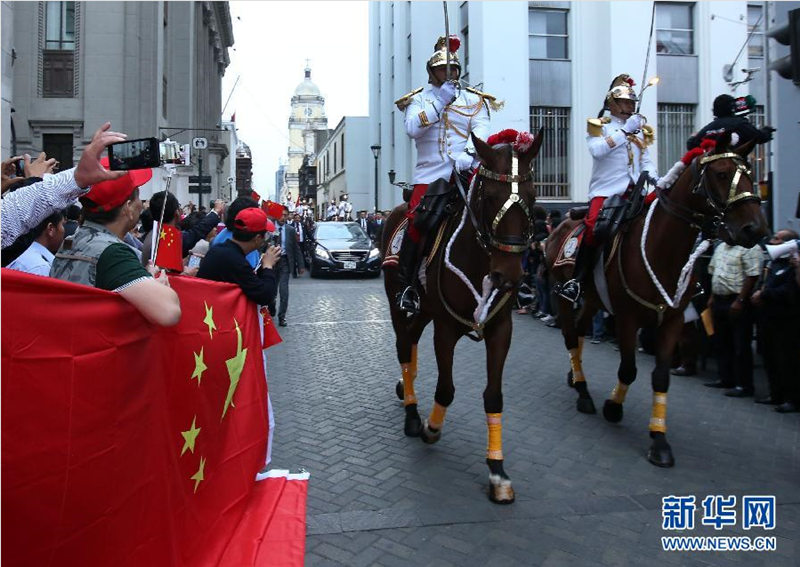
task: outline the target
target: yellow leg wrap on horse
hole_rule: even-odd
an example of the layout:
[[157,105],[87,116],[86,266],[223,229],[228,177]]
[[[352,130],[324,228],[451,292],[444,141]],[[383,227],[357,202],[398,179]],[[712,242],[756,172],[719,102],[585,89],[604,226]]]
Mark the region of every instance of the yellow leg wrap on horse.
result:
[[620,404],[624,403],[629,386],[618,381],[617,385],[616,385],[612,391],[611,397],[611,401]]
[[573,382],[585,381],[585,379],[582,368],[582,363],[581,356],[580,347],[577,348],[569,349],[569,353],[571,369],[573,374]]
[[434,404],[428,419],[428,423],[429,427],[436,429],[441,429],[444,421],[447,408],[434,401]]
[[409,365],[413,378],[416,378],[418,369],[417,360],[417,346],[415,343],[411,348],[411,357]]
[[404,395],[404,406],[417,403],[417,399],[414,388],[415,372],[412,372],[411,364],[401,364]]
[[502,413],[486,413],[488,434],[487,457],[488,459],[499,460],[503,460],[502,447]]
[[667,393],[654,392],[653,394],[652,415],[650,420],[649,431],[665,433],[666,431],[666,420],[667,398]]

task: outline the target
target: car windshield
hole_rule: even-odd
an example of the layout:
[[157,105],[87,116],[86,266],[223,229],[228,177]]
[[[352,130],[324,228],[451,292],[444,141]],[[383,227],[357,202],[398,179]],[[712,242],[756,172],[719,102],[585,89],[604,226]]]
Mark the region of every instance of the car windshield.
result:
[[317,240],[337,239],[352,240],[367,238],[361,227],[356,223],[344,223],[324,222],[318,224],[316,236]]

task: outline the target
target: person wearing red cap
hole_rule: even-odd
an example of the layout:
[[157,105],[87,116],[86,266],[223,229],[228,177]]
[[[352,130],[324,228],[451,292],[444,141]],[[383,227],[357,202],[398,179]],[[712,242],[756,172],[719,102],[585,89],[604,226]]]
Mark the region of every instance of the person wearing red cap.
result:
[[180,319],[181,313],[178,296],[170,287],[166,276],[163,272],[157,277],[141,265],[135,251],[122,240],[137,223],[142,210],[142,203],[139,197],[139,187],[152,178],[152,169],[129,171],[118,177],[98,182],[91,186],[88,193],[80,199],[83,206],[84,223],[75,233],[71,249],[67,250],[63,246],[56,255],[50,273],[52,277],[116,292],[132,304],[151,322],[165,326],[176,325]]
[[260,305],[268,306],[274,304],[277,288],[276,276],[273,269],[280,257],[281,247],[269,246],[261,257],[258,269],[253,270],[246,257],[249,253],[262,249],[266,243],[266,235],[270,222],[265,212],[259,208],[251,207],[239,211],[234,220],[231,238],[221,244],[212,246],[200,263],[197,277],[215,281],[233,283],[239,286],[246,297]]

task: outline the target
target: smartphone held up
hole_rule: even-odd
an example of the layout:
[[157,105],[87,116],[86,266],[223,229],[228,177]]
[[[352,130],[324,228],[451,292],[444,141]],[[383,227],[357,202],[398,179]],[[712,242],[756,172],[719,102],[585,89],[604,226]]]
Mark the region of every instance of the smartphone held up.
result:
[[108,146],[109,169],[113,171],[123,171],[158,167],[165,164],[187,165],[188,146],[183,149],[177,142],[169,140],[159,142],[157,138],[152,137],[119,142]]

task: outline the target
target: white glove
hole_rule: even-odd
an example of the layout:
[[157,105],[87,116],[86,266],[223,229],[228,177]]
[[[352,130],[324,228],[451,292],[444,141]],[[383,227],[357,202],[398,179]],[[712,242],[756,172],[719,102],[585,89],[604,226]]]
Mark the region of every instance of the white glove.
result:
[[472,169],[473,161],[473,157],[465,152],[463,152],[456,157],[455,162],[456,168],[459,172]]
[[632,114],[627,120],[624,126],[623,125],[623,130],[628,133],[633,133],[641,129],[642,123],[642,116],[639,114]]
[[439,101],[445,107],[452,103],[456,97],[456,84],[453,82],[446,82],[441,85],[436,93],[436,96]]

